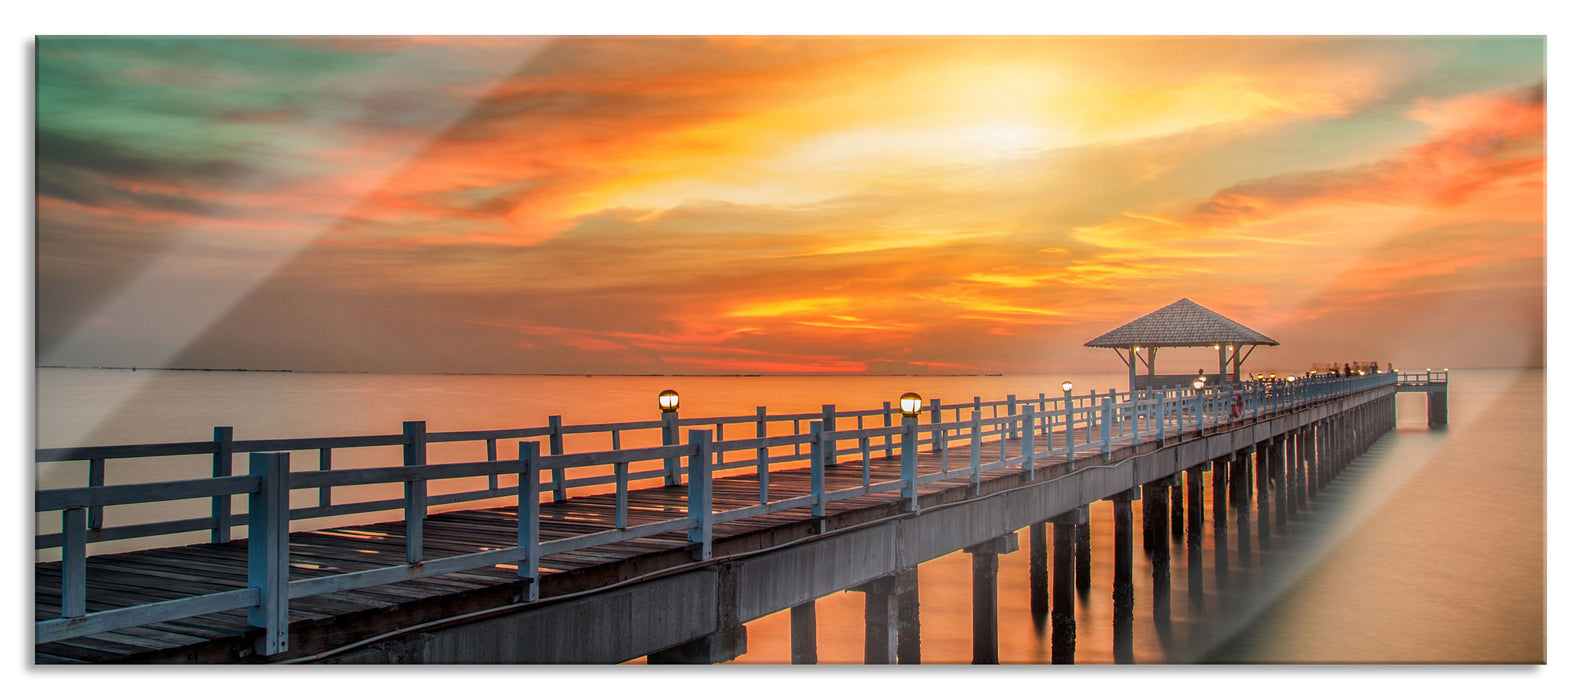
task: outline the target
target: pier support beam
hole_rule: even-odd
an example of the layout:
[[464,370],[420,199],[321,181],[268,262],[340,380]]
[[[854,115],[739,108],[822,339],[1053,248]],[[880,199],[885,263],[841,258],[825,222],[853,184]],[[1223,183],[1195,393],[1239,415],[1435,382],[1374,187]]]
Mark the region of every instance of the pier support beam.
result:
[[817,635],[816,600],[791,607],[791,664],[817,664]]
[[1051,613],[1051,664],[1074,664],[1077,629],[1075,617],[1075,537],[1079,513],[1083,516],[1079,520],[1086,521],[1087,506],[1074,510],[1054,520],[1051,586],[1052,590]]
[[972,555],[973,571],[973,664],[998,664],[997,585],[998,559],[1000,555],[1015,551],[1017,546],[1016,535],[1012,533],[966,549]]
[[747,646],[746,628],[741,621],[737,605],[740,598],[741,563],[725,563],[718,565],[717,587],[719,604],[717,613],[718,627],[714,632],[665,650],[647,655],[648,662],[652,664],[713,664],[731,660],[745,653]]

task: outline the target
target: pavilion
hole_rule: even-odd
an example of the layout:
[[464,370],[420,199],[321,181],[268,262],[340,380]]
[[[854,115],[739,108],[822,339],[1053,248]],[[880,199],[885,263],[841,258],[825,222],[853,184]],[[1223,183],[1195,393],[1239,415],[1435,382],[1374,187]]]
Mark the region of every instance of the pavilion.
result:
[[[1258,345],[1278,346],[1278,342],[1237,322],[1199,305],[1187,298],[1183,299],[1134,320],[1087,342],[1084,346],[1114,349],[1128,367],[1130,388],[1134,390],[1150,387],[1190,386],[1198,375],[1165,375],[1155,373],[1155,362],[1158,348],[1214,347],[1219,353],[1218,374],[1204,377],[1209,384],[1224,384],[1227,380],[1227,363],[1230,367],[1229,381],[1239,381],[1242,364]],[[1138,359],[1143,361],[1147,375],[1138,376]]]

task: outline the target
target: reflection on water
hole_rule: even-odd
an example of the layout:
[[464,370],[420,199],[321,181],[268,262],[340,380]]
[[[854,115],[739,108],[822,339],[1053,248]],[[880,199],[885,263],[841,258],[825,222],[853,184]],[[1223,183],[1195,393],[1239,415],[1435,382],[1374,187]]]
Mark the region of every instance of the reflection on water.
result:
[[[1253,534],[1260,525],[1260,501],[1214,508],[1214,480],[1204,473],[1204,528],[1169,537],[1168,558],[1142,556],[1142,502],[1133,503],[1134,604],[1131,616],[1118,615],[1114,603],[1114,517],[1107,501],[1092,505],[1092,585],[1077,597],[1077,663],[1541,663],[1545,661],[1543,370],[1460,370],[1452,373],[1450,427],[1427,431],[1422,395],[1405,394],[1398,399],[1399,424],[1305,504],[1268,499],[1269,542]],[[958,552],[920,566],[923,663],[962,664],[971,662],[971,556]],[[1027,530],[1021,531],[1021,549],[1001,559],[999,641],[1001,663],[1049,664],[1052,633],[1044,617],[1032,615]],[[862,594],[844,593],[818,600],[820,663],[862,663]],[[784,612],[748,623],[748,651],[737,663],[787,663],[790,647]]]

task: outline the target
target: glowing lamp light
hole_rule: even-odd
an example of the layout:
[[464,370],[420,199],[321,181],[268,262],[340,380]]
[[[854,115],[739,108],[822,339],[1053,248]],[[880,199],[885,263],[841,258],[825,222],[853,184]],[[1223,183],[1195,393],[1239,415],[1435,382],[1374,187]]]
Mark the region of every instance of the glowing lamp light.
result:
[[1062,382],[1061,387],[1064,392],[1069,393],[1072,391],[1074,384],[1069,380]]
[[676,391],[667,389],[661,392],[658,397],[658,401],[660,408],[663,413],[673,413],[678,410],[680,398]]
[[1285,380],[1289,383],[1293,383],[1296,381],[1296,377],[1293,375],[1288,375]]
[[922,398],[917,393],[909,392],[900,397],[899,405],[901,413],[906,416],[915,417],[922,411]]
[[1194,380],[1192,385],[1195,390],[1202,390],[1205,385],[1205,380],[1201,377]]

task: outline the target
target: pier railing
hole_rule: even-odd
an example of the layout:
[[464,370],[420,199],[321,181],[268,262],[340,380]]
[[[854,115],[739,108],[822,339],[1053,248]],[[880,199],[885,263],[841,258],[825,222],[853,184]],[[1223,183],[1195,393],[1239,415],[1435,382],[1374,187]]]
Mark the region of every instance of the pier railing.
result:
[[[886,402],[880,409],[772,415],[760,407],[752,416],[681,418],[671,412],[654,421],[567,426],[556,416],[540,428],[428,433],[424,421],[406,422],[400,434],[344,437],[236,440],[230,427],[216,427],[213,441],[35,450],[35,461],[87,463],[86,486],[35,491],[35,512],[60,512],[61,532],[35,535],[36,550],[59,549],[62,571],[59,616],[36,622],[36,643],[234,609],[247,609],[250,623],[265,630],[259,651],[272,654],[284,649],[288,600],[486,567],[514,567],[527,585],[525,598],[536,601],[541,558],[548,555],[685,530],[696,559],[711,559],[714,524],[802,508],[821,518],[832,501],[897,490],[906,509],[916,509],[918,486],[941,479],[966,478],[975,488],[984,472],[1013,468],[1032,480],[1036,460],[1076,461],[1080,455],[1162,439],[1168,434],[1202,433],[1395,383],[1396,374],[1311,378],[1288,382],[1247,382],[1196,390],[1184,388],[982,401],[943,405],[936,399],[916,416],[897,416]],[[226,542],[237,525],[248,529],[248,586],[136,606],[90,611],[86,601],[87,544],[176,533],[208,532],[212,542]],[[287,561],[290,532],[323,518],[397,510],[405,516],[406,564],[335,574],[292,570]],[[512,498],[520,517],[516,546],[425,560],[422,520],[434,507]],[[545,541],[539,531],[540,502],[565,500],[573,488],[614,488],[617,520],[611,529]],[[213,467],[208,478],[111,485],[103,483],[109,463],[182,455],[210,455]],[[104,527],[105,507],[209,498],[210,516]],[[629,509],[626,494],[638,482],[688,487],[685,515]],[[752,473],[758,477],[758,504],[716,512],[711,488],[717,472]],[[335,450],[401,446],[401,465],[334,469]],[[769,497],[771,466],[786,465],[810,470],[809,492],[782,498]],[[431,443],[482,442],[485,460],[430,464],[427,455]],[[862,466],[861,486],[835,491],[825,489],[825,468],[847,459]],[[334,503],[334,488],[401,485],[402,497]],[[610,436],[610,450],[567,452],[565,436],[606,433]],[[872,459],[900,455],[900,477],[876,481],[870,470]],[[455,480],[484,481],[482,488],[429,496],[429,484]],[[292,452],[317,455],[316,469],[293,472],[289,466]],[[291,491],[317,492],[314,505],[291,508]],[[754,436],[726,440],[726,425],[752,425]],[[938,467],[919,473],[919,452],[937,453]],[[248,454],[248,474],[232,475],[232,461]],[[517,440],[516,456],[500,458],[500,441]],[[247,495],[246,513],[231,513],[231,498]],[[623,447],[635,434],[647,439],[648,445]],[[679,441],[682,426],[690,428],[685,445]],[[958,462],[951,449],[967,447]]]

